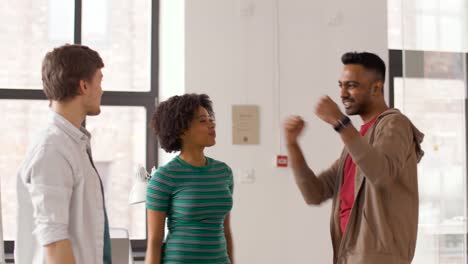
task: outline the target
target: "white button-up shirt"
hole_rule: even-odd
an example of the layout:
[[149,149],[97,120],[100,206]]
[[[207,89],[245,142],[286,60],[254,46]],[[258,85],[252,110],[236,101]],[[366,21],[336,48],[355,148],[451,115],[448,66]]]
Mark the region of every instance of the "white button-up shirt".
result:
[[50,121],[46,129],[41,132],[27,152],[25,159],[19,171],[17,181],[17,226],[15,246],[15,264],[45,264],[45,253],[44,246],[65,239],[70,240],[76,264],[92,264],[103,263],[104,229],[105,220],[103,198],[99,177],[91,163],[90,136],[89,132],[84,128],[78,129],[57,113],[52,111]]

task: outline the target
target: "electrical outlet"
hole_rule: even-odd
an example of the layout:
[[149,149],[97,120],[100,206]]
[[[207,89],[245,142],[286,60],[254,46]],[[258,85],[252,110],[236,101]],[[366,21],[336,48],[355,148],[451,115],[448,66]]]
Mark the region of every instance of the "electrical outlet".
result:
[[255,173],[254,169],[240,169],[239,172],[239,178],[241,183],[244,184],[250,184],[254,183],[256,179],[255,178]]

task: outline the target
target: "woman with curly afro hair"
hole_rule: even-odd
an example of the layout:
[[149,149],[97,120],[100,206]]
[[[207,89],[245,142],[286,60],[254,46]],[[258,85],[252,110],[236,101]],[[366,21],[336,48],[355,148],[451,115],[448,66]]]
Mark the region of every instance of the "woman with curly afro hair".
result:
[[[187,94],[180,96],[174,96],[159,104],[152,118],[152,125],[161,147],[167,152],[181,152],[173,160],[162,166],[153,174],[148,186],[146,202],[148,230],[148,244],[146,258],[146,263],[162,263],[166,264],[185,263],[223,263],[233,263],[233,248],[231,234],[229,213],[232,207],[233,180],[232,171],[228,165],[204,155],[204,148],[215,145],[216,136],[214,114],[210,98],[204,94]],[[163,246],[164,231],[166,218],[168,223],[168,233]]]

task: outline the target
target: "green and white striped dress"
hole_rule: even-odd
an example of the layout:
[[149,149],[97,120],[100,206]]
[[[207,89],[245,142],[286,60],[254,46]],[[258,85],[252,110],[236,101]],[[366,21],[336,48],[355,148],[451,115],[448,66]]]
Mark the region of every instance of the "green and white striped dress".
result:
[[166,264],[187,263],[201,263],[220,264],[230,263],[227,252],[224,230],[224,219],[232,208],[233,178],[231,169],[224,163],[207,157],[207,166],[199,167],[193,166],[176,157],[166,165],[159,167],[150,180],[147,191],[146,208],[167,213],[169,231],[163,251],[162,263]]

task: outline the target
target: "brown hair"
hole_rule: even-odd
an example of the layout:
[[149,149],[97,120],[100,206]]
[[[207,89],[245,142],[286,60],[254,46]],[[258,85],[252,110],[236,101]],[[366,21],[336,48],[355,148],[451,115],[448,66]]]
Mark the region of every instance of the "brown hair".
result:
[[155,134],[158,138],[161,148],[168,152],[175,152],[181,150],[182,146],[181,136],[185,131],[189,129],[191,123],[196,113],[200,106],[205,108],[210,116],[214,117],[214,114],[211,101],[208,95],[204,94],[183,94],[185,95],[171,97],[165,101],[158,104],[155,112],[152,117],[151,124],[154,130]]
[[47,53],[42,62],[42,75],[43,89],[48,99],[58,101],[67,101],[80,94],[78,89],[80,80],[85,80],[90,81],[98,69],[104,68],[104,64],[101,58],[97,52],[84,45],[73,45],[67,44],[62,46],[58,47]]

